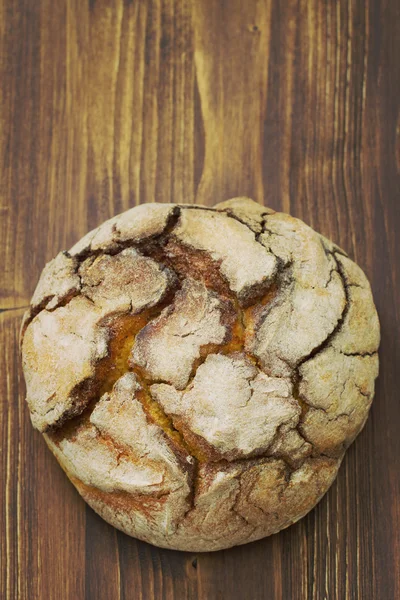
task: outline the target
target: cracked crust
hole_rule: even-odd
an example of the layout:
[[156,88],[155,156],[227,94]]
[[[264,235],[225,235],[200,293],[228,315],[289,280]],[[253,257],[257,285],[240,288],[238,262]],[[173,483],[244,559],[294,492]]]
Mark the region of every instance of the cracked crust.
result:
[[[64,464],[71,476],[81,478],[82,483],[96,487],[106,492],[121,491],[130,493],[153,494],[168,493],[184,486],[187,477],[176,455],[168,444],[168,440],[160,427],[148,421],[145,411],[138,397],[141,387],[133,373],[126,373],[117,382],[111,392],[103,395],[88,418],[62,438],[57,434],[46,434],[48,442],[52,444],[57,455],[62,455]],[[193,461],[187,454],[187,468]]]
[[82,289],[82,294],[102,310],[105,315],[120,312],[129,312],[136,314],[153,306],[160,302],[174,282],[174,275],[170,270],[163,268],[150,258],[142,256],[132,248],[128,248],[113,256],[103,255],[86,259],[79,269],[79,273]]
[[229,283],[230,288],[241,302],[247,302],[268,289],[277,270],[277,261],[275,256],[265,248],[257,243],[254,232],[243,224],[220,212],[202,210],[195,208],[182,209],[179,222],[172,235],[182,243],[194,249],[207,252],[220,266],[220,271]]
[[276,212],[271,209],[263,206],[254,202],[250,199],[246,197],[238,197],[216,204],[215,209],[225,212],[248,226],[257,234],[262,233],[265,217],[269,214],[273,214]]
[[220,203],[213,208],[159,204],[141,205],[109,220],[45,266],[21,328],[21,346],[28,401],[33,426],[45,433],[47,443],[82,496],[108,522],[131,535],[163,547],[194,551],[216,550],[258,539],[293,524],[315,506],[334,480],[345,451],[366,422],[378,371],[379,323],[368,280],[340,248],[298,220],[240,197]]
[[195,500],[192,507],[186,512],[178,523],[173,535],[173,543],[160,529],[154,530],[153,519],[159,510],[157,505],[148,509],[148,526],[144,528],[142,524],[143,512],[137,509],[136,497],[118,497],[103,493],[99,493],[97,489],[74,482],[89,505],[112,525],[129,534],[162,547],[195,552],[204,551],[214,551],[233,546],[254,541],[275,533],[293,524],[310,511],[326,492],[335,479],[341,460],[323,457],[307,459],[297,471],[290,472],[282,460],[266,459],[233,464],[220,463],[200,465]]
[[290,430],[297,425],[301,410],[297,402],[292,396],[292,385],[290,379],[272,378],[259,371],[257,367],[243,355],[230,355],[211,354],[198,369],[191,385],[185,392],[179,392],[170,386],[155,384],[150,388],[151,392],[162,406],[167,415],[172,416],[173,421],[179,418],[185,429],[201,437],[217,452],[219,457],[230,460],[265,453],[275,438],[278,428],[284,425]]
[[138,504],[164,497],[161,510],[152,510],[152,517],[160,531],[167,536],[173,533],[179,520],[185,513],[188,508],[188,497],[193,466],[193,461],[190,456],[178,458],[171,447],[162,429],[154,423],[148,422],[145,411],[138,397],[141,387],[133,373],[127,373],[118,380],[110,394],[105,394],[96,405],[89,418],[62,438],[57,435],[46,435],[46,441],[72,480],[79,480],[84,486],[91,487],[108,494],[134,495]]
[[133,249],[127,249],[115,256],[107,255],[86,260],[79,269],[82,295],[73,297],[67,305],[49,310],[45,309],[38,313],[27,328],[22,343],[23,364],[27,388],[27,401],[31,411],[32,422],[40,431],[44,431],[69,417],[82,411],[98,390],[103,360],[110,356],[109,345],[116,334],[114,330],[122,316],[133,315],[148,309],[160,302],[174,283],[173,275],[151,259],[140,255]]
[[80,256],[88,254],[89,252],[108,251],[118,248],[120,244],[131,241],[135,243],[139,243],[150,238],[156,237],[162,234],[167,226],[169,221],[173,216],[177,206],[170,204],[147,204],[137,206],[106,221],[101,225],[87,234],[70,249],[69,254],[72,256]]
[[41,275],[30,304],[33,311],[44,308],[48,310],[54,309],[64,300],[77,294],[81,288],[81,284],[80,279],[77,273],[78,261],[66,252],[60,252],[57,256],[46,265]]
[[139,366],[145,371],[151,380],[167,382],[179,389],[184,389],[187,384],[196,360],[200,358],[201,348],[207,345],[222,345],[227,339],[232,337],[232,329],[236,315],[231,303],[222,300],[213,292],[208,290],[203,282],[188,278],[183,283],[182,287],[175,296],[174,302],[161,313],[160,317],[147,325],[136,338],[130,362],[131,367]]
[[273,301],[262,308],[256,307],[250,318],[253,322],[251,333],[246,341],[246,348],[259,359],[264,369],[273,376],[290,376],[294,369],[303,359],[311,354],[335,329],[340,324],[346,304],[345,290],[334,258],[327,254],[319,235],[299,220],[282,213],[266,216],[264,232],[259,237],[260,242],[278,257],[285,270],[282,277],[280,288]]
[[344,451],[354,439],[365,423],[373,397],[375,380],[378,375],[379,362],[377,352],[380,340],[378,319],[369,284],[361,269],[346,257],[337,255],[337,259],[346,288],[348,299],[347,307],[341,327],[330,340],[328,345],[314,357],[303,363],[300,369],[300,382],[299,391],[301,396],[310,408],[306,414],[301,426],[302,433],[318,452],[330,455],[337,455]]

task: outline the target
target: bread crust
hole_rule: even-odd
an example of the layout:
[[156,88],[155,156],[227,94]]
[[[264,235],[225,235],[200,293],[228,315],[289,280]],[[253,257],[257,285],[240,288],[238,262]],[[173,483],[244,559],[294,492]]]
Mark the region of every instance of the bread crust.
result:
[[105,520],[126,533],[162,547],[194,551],[216,550],[262,538],[292,524],[312,509],[333,482],[345,451],[366,422],[378,373],[379,323],[369,283],[362,271],[340,248],[300,221],[242,197],[223,202],[212,208],[158,204],[141,205],[113,218],[85,236],[69,252],[62,252],[44,268],[21,328],[21,350],[32,424],[44,434],[48,445],[80,494]]

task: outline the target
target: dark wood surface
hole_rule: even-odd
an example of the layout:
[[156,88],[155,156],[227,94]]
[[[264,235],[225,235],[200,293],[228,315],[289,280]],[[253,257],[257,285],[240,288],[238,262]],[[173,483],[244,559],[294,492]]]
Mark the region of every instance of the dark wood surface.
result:
[[[1,275],[0,289],[1,563],[0,598],[49,600],[180,599],[395,600],[400,599],[400,354],[399,350],[400,302],[399,243],[400,219],[400,68],[400,0],[0,0],[0,211]],[[16,343],[21,317],[44,263],[103,220],[141,201],[200,202],[206,204],[243,194],[301,218],[345,248],[370,276],[382,324],[381,371],[372,412],[365,428],[347,454],[335,484],[314,511],[296,525],[266,540],[226,551],[198,555],[157,549],[114,530],[86,507],[46,447],[41,435],[32,429],[24,401],[24,386]]]

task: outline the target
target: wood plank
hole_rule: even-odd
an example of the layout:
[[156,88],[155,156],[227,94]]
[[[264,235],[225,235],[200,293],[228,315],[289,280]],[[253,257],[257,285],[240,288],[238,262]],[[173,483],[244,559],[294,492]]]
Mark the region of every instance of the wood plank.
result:
[[18,598],[53,598],[62,593],[62,597],[68,599],[84,598],[85,572],[83,567],[85,560],[85,506],[49,451],[41,435],[32,428],[27,407],[24,400],[25,388],[21,373],[18,346],[18,336],[23,311],[17,310],[0,313],[0,336],[2,351],[0,355],[0,413],[1,439],[6,441],[1,452],[1,482],[0,486],[1,508],[0,518],[1,542],[1,562],[0,597],[8,599]]
[[198,203],[211,205],[220,200],[239,195],[249,196],[260,202],[264,199],[262,164],[263,143],[262,126],[264,120],[269,62],[268,58],[271,24],[271,2],[233,0],[229,2],[215,2],[210,0],[193,3],[196,75],[200,98],[205,137],[205,152],[203,170],[196,197]]

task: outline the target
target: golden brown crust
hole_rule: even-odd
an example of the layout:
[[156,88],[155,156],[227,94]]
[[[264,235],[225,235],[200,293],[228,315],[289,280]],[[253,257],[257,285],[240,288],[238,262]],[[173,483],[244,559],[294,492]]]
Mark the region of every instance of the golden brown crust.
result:
[[113,218],[82,238],[69,252],[61,253],[45,267],[22,325],[21,344],[29,407],[34,426],[45,433],[46,441],[75,486],[90,505],[109,522],[129,534],[163,547],[197,551],[219,549],[269,536],[299,519],[316,504],[334,480],[344,452],[365,423],[374,392],[374,382],[378,372],[379,323],[368,281],[362,271],[337,246],[295,218],[270,210],[243,197],[220,203],[212,209],[162,204],[141,205]]

